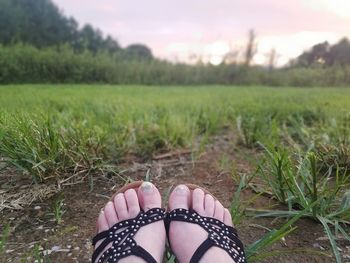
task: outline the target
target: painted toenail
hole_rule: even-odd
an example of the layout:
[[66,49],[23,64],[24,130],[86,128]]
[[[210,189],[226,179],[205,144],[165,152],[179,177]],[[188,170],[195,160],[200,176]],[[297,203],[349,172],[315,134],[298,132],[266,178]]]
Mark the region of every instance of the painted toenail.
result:
[[153,191],[153,187],[154,187],[152,183],[148,182],[143,182],[141,186],[141,190],[145,193],[152,193]]
[[175,189],[176,193],[183,194],[185,194],[187,191],[187,187],[184,185],[178,185]]

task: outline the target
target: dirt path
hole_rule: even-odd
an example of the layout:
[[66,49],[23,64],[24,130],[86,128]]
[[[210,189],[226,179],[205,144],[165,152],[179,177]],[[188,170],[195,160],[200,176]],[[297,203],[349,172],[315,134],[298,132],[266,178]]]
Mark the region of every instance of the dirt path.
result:
[[[95,177],[92,191],[87,182],[74,185],[64,188],[61,195],[64,199],[66,213],[63,216],[63,222],[59,226],[52,220],[53,216],[48,214],[57,195],[41,202],[37,201],[25,209],[16,211],[5,210],[0,213],[1,222],[10,222],[11,227],[16,226],[7,243],[5,250],[0,258],[0,262],[33,262],[38,251],[43,251],[50,256],[43,262],[89,262],[92,251],[90,240],[95,230],[95,222],[98,212],[111,194],[123,184],[119,178],[113,178]],[[248,157],[256,154],[252,151],[239,148],[225,136],[221,136],[214,139],[214,143],[206,149],[205,153],[193,162],[189,154],[175,155],[145,164],[129,163],[124,165],[127,170],[124,174],[134,180],[144,179],[148,169],[152,180],[159,188],[165,198],[171,186],[181,183],[195,183],[206,188],[222,201],[225,206],[229,207],[236,188],[235,183],[231,176],[232,168],[237,175],[254,171]],[[307,249],[330,253],[328,241],[323,240],[324,234],[320,225],[308,220],[300,220],[297,225],[298,229],[283,242],[276,244],[270,251],[276,251],[282,249]],[[258,219],[247,217],[238,227],[240,235],[246,245],[256,241],[266,233],[265,228],[276,228],[282,224],[282,220]],[[291,253],[287,255],[270,258],[265,262],[332,262],[331,258],[302,253]],[[271,200],[265,197],[261,197],[255,202],[254,207],[267,207]],[[345,254],[349,254],[350,244],[343,244],[341,248]],[[254,194],[248,190],[243,193],[243,199],[248,199]]]

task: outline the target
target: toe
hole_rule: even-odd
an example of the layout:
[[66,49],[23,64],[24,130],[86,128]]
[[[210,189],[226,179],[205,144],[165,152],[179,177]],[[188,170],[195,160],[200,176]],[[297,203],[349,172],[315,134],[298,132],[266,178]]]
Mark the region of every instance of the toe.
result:
[[220,202],[216,200],[215,203],[215,207],[214,218],[215,218],[223,222],[224,218],[224,214],[225,210],[223,206]]
[[128,189],[124,194],[128,210],[129,216],[129,218],[133,218],[137,216],[139,214],[140,210],[140,205],[139,203],[137,194],[135,190],[133,189]]
[[111,227],[118,222],[118,218],[116,212],[113,202],[109,201],[106,205],[104,209],[104,214],[107,222],[109,226],[109,228]]
[[215,205],[215,201],[213,197],[209,194],[206,194],[205,196],[204,203],[204,207],[205,213],[207,217],[213,217],[214,215]]
[[146,211],[152,208],[161,207],[161,196],[158,190],[152,183],[148,182],[143,182],[141,186],[139,187],[138,192],[138,196],[141,208],[145,211]]
[[206,216],[204,212],[204,202],[205,194],[203,190],[198,188],[194,190],[192,196],[192,206],[195,211],[202,216]]
[[190,201],[190,192],[189,188],[185,185],[178,185],[172,192],[170,195],[169,200],[169,206],[170,210],[179,209],[177,208],[189,209]]
[[224,214],[224,223],[229,226],[233,226],[232,219],[231,215],[228,209],[225,209]]
[[[103,210],[102,210],[99,215],[97,221],[97,232],[99,233],[105,231],[109,229],[109,225],[105,216],[105,214]],[[96,243],[95,248],[99,247],[99,246],[102,242],[102,240],[101,240]]]
[[97,224],[98,233],[99,232],[101,232],[109,229],[109,225],[105,216],[105,215],[104,211],[101,211],[98,217]]
[[114,198],[114,204],[118,217],[119,221],[129,219],[129,215],[128,213],[127,206],[124,194],[122,193],[118,193]]

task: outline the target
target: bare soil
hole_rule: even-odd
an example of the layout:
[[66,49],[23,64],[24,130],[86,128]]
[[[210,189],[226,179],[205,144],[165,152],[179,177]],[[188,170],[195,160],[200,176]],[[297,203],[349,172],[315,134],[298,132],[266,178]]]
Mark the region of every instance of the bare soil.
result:
[[[48,255],[43,262],[89,262],[93,250],[90,241],[95,232],[95,223],[97,214],[111,195],[125,183],[118,176],[112,177],[94,175],[93,186],[87,180],[64,187],[59,193],[52,192],[47,194],[47,198],[40,197],[30,205],[21,209],[5,209],[0,212],[1,227],[6,223],[10,223],[11,232],[5,248],[0,257],[0,262],[35,262],[36,249]],[[194,161],[189,153],[166,155],[162,158],[145,163],[138,163],[133,159],[124,164],[121,174],[135,180],[143,180],[148,170],[152,182],[157,185],[166,200],[171,187],[181,183],[194,183],[207,189],[227,207],[229,207],[237,186],[232,177],[232,170],[237,175],[253,172],[255,167],[252,163],[260,158],[257,152],[240,147],[226,135],[215,137],[212,144]],[[303,219],[296,223],[297,229],[284,240],[273,246],[269,251],[275,252],[282,249],[304,249],[331,254],[329,242],[324,239],[325,234],[321,225],[310,220]],[[263,236],[266,232],[266,228],[272,229],[280,226],[286,221],[246,217],[241,224],[237,226],[241,238],[245,245],[249,245]],[[333,258],[309,253],[300,253],[292,252],[267,259],[263,262],[334,262]],[[59,195],[64,199],[64,214],[60,226],[53,220],[52,205]],[[275,202],[267,197],[262,196],[254,203],[253,208],[268,208]],[[340,248],[344,257],[344,262],[349,262],[350,245],[340,241]],[[1,185],[9,185],[8,171],[0,175]],[[244,190],[243,199],[248,201],[254,194],[251,190]],[[12,190],[19,182],[24,185],[27,184],[19,179],[14,183]]]

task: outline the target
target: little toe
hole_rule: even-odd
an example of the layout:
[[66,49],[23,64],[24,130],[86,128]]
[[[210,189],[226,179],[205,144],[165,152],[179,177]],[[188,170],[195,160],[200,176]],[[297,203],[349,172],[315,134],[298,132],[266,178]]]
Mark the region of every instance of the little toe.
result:
[[204,211],[204,202],[205,194],[203,190],[198,188],[197,188],[193,191],[192,196],[192,207],[196,212],[202,216],[206,216],[206,215]]
[[232,217],[228,209],[225,209],[224,214],[224,224],[228,225],[229,226],[233,226],[232,219]]
[[105,216],[105,214],[103,210],[102,210],[99,215],[98,218],[97,222],[97,226],[98,232],[102,232],[107,230],[109,229],[109,225]]
[[205,196],[204,203],[204,207],[205,213],[207,217],[212,217],[214,216],[215,206],[215,201],[213,197],[209,194],[206,194]]
[[135,190],[133,189],[128,189],[124,194],[125,199],[126,201],[129,217],[129,218],[133,218],[137,216],[139,214],[140,210],[140,205],[139,203],[137,194]]
[[222,223],[224,219],[224,214],[225,210],[222,204],[217,200],[215,202],[215,207],[214,218],[215,218],[221,221]]
[[123,193],[118,193],[114,198],[114,204],[118,217],[118,218],[120,221],[124,220],[129,219],[129,216],[126,202],[125,197]]
[[141,208],[145,211],[148,211],[149,209],[162,207],[161,206],[161,196],[158,190],[152,183],[148,182],[143,182],[141,186],[139,187],[138,191],[138,195]]
[[116,224],[118,221],[118,219],[116,211],[114,205],[112,201],[109,201],[104,208],[104,213],[107,223],[108,221],[109,228]]
[[[99,233],[105,231],[109,229],[109,225],[105,216],[105,214],[103,210],[102,210],[99,215],[97,221],[97,233]],[[96,243],[95,248],[97,248],[102,242],[102,240],[101,240]]]
[[170,210],[179,209],[177,208],[189,209],[190,201],[190,192],[189,188],[185,185],[178,185],[171,193],[169,197],[169,206]]

